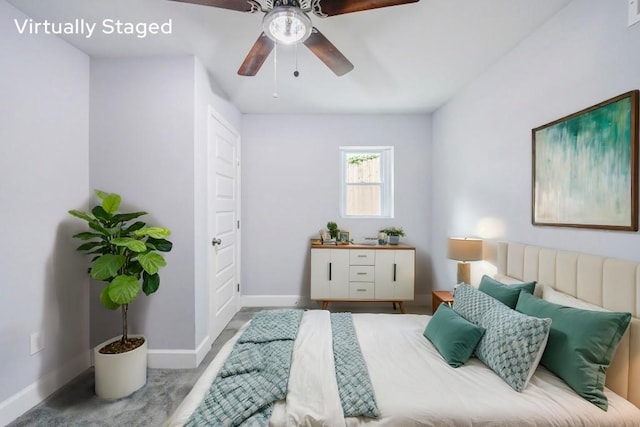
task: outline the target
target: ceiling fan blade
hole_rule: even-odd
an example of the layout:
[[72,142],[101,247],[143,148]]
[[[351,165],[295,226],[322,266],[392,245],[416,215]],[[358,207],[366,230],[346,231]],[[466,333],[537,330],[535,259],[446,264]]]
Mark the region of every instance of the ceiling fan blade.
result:
[[368,10],[373,9],[401,5],[417,2],[420,0],[321,0],[319,7],[320,10],[314,9],[314,13],[319,16],[323,14],[327,16],[331,16]]
[[337,75],[341,76],[351,71],[354,67],[352,63],[321,33],[314,26],[308,39],[304,42],[305,46],[311,50],[321,61]]
[[244,76],[255,76],[274,47],[274,42],[263,32],[256,41],[240,67],[237,73]]
[[170,0],[173,1],[194,4],[214,7],[244,12],[254,12],[258,10],[251,4],[246,0]]

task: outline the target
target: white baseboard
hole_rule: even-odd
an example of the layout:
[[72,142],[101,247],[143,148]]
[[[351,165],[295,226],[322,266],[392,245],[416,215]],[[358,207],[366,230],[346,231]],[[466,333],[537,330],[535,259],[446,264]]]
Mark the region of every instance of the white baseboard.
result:
[[[320,305],[317,301],[312,301],[309,296],[291,295],[279,295],[275,296],[271,295],[245,295],[241,297],[241,305],[244,307],[312,307],[316,304],[319,309]],[[431,300],[430,295],[424,294],[416,294],[414,301],[409,301],[405,304],[410,306],[418,305],[431,306]],[[386,304],[381,302],[378,304]]]
[[197,368],[209,351],[212,343],[209,336],[207,335],[195,350],[172,350],[154,349],[148,350],[148,368],[174,369],[188,369]]
[[246,295],[241,297],[241,306],[244,307],[308,307],[313,303],[308,296],[292,295]]
[[43,376],[17,393],[10,397],[0,403],[0,425],[6,425],[33,407],[40,403],[50,395],[90,367],[90,351],[87,350],[58,369],[48,373]]

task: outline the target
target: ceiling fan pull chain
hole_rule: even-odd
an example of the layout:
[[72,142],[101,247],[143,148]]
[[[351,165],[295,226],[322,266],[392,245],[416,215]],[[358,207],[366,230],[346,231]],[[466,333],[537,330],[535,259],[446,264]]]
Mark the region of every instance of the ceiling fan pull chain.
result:
[[274,89],[273,96],[274,98],[278,98],[277,85],[277,59],[278,43],[279,42],[275,41],[274,54]]
[[298,77],[299,76],[298,65],[298,47],[299,43],[296,43],[295,46],[295,67],[294,74],[293,72],[294,77]]

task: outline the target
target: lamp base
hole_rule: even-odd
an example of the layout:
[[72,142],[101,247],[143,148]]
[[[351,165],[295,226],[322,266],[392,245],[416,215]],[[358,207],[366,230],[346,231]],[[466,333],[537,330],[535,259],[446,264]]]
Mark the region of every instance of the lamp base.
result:
[[457,279],[458,283],[470,284],[470,263],[466,262],[459,262],[457,266]]

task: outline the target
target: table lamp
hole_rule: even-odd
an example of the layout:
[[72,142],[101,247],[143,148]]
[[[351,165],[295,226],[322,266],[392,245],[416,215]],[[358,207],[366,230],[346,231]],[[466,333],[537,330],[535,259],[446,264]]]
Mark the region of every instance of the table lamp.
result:
[[457,282],[460,283],[470,284],[470,266],[469,261],[477,261],[482,260],[482,252],[483,244],[481,239],[457,237],[448,238],[448,258],[459,261],[457,268]]

